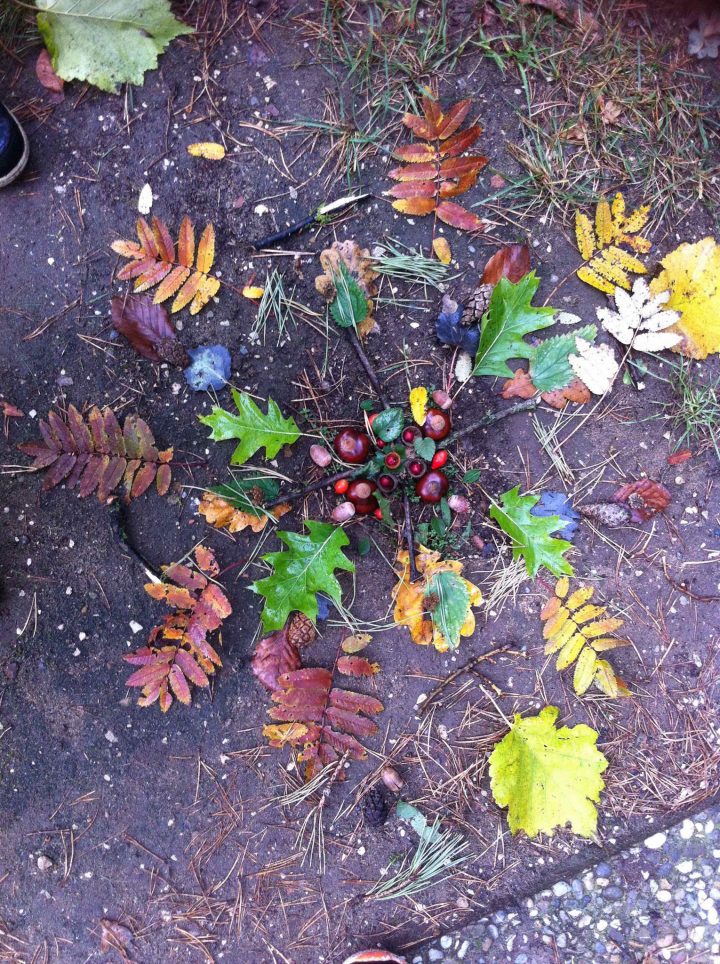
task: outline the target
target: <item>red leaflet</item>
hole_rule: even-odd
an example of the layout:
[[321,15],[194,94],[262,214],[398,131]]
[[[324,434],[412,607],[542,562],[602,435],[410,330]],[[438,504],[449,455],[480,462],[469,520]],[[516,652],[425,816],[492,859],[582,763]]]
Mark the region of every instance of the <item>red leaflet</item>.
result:
[[530,253],[527,245],[519,244],[511,244],[502,248],[497,252],[486,262],[480,283],[495,285],[503,276],[515,284],[530,272]]
[[380,671],[380,667],[378,663],[372,663],[368,660],[362,657],[348,655],[344,655],[339,658],[337,662],[337,667],[339,671],[347,675],[361,677],[366,676],[372,676]]
[[650,479],[641,479],[621,487],[613,494],[613,501],[617,503],[626,503],[632,511],[632,521],[636,523],[649,520],[655,514],[667,508],[671,501],[671,496],[667,488],[660,483]]
[[442,201],[437,207],[436,211],[437,215],[444,223],[464,231],[482,231],[484,228],[484,224],[478,215],[453,202],[447,201]]
[[252,671],[261,683],[272,693],[279,688],[278,678],[301,668],[300,650],[314,640],[317,631],[311,621],[301,613],[294,613],[283,628],[262,639],[257,646],[251,662]]

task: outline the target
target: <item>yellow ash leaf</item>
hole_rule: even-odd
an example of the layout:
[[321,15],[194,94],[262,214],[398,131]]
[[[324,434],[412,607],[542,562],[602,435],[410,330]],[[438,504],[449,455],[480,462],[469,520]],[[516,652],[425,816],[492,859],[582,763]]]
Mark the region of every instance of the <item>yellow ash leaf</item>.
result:
[[570,615],[567,609],[563,606],[558,611],[558,612],[547,621],[543,630],[543,635],[546,639],[555,635],[566,623]]
[[623,270],[638,274],[647,274],[647,269],[643,263],[637,258],[615,245],[611,245],[603,255],[606,259],[608,258],[619,265]]
[[623,224],[623,232],[626,234],[635,234],[641,230],[646,224],[648,220],[650,211],[650,205],[642,205],[625,217]]
[[625,244],[630,247],[635,251],[642,254],[648,253],[652,247],[652,243],[645,237],[638,235],[619,234],[616,239],[618,243]]
[[194,296],[189,309],[191,316],[196,314],[218,293],[220,286],[220,280],[212,276],[208,275],[201,280],[197,291]]
[[573,679],[573,687],[577,695],[581,696],[585,693],[593,681],[595,675],[597,660],[594,652],[590,647],[586,647],[580,655],[575,667]]
[[577,631],[577,627],[573,621],[569,618],[559,631],[549,638],[545,646],[545,654],[549,654],[559,651],[568,642]]
[[626,208],[624,198],[621,192],[617,192],[612,202],[611,209],[611,214],[616,230],[616,231],[622,228],[622,222],[624,221]]
[[631,285],[629,277],[620,265],[612,257],[609,253],[609,249],[605,249],[591,260],[589,264],[589,268],[602,277],[614,285],[630,291]]
[[589,586],[584,586],[574,591],[568,599],[566,603],[567,608],[572,611],[578,608],[591,599],[594,593],[594,588]]
[[557,613],[562,603],[559,597],[555,596],[550,598],[543,608],[540,614],[540,619],[543,621],[549,619]]
[[596,249],[596,242],[595,233],[591,221],[584,213],[577,211],[575,226],[577,247],[583,260],[587,261],[592,257]]
[[424,387],[420,386],[412,389],[409,395],[409,401],[413,418],[417,425],[423,426],[426,417],[428,398],[428,390]]
[[432,243],[433,250],[436,256],[441,263],[447,265],[451,263],[452,256],[450,246],[446,238],[442,236],[437,236]]
[[626,647],[632,645],[628,640],[616,637],[604,637],[593,639],[591,643],[596,652],[600,652],[622,647]]
[[242,290],[242,295],[251,300],[260,299],[264,293],[264,288],[259,286],[245,285]]
[[714,238],[707,237],[696,243],[683,243],[662,260],[662,272],[649,285],[653,295],[669,289],[671,297],[664,307],[682,312],[681,318],[671,331],[679,331],[684,337],[675,350],[688,357],[700,359],[720,352],[720,248]]
[[598,686],[605,694],[611,698],[616,698],[621,695],[630,695],[628,690],[624,686],[621,692],[621,690],[618,684],[618,680],[610,664],[605,660],[596,660],[594,668],[595,681]]
[[567,596],[569,589],[570,582],[568,577],[564,576],[557,581],[555,588],[555,593],[558,598],[563,599]]
[[574,621],[579,625],[583,624],[604,614],[606,610],[606,607],[589,604],[584,606],[575,613],[573,615]]
[[605,199],[599,201],[596,208],[595,225],[595,229],[599,247],[603,248],[612,242],[614,235],[614,230],[610,208],[610,206]]
[[602,277],[595,271],[591,268],[587,266],[583,266],[577,270],[577,277],[584,282],[601,291],[608,294],[614,294],[615,284]]
[[611,617],[597,622],[586,625],[583,629],[584,635],[589,639],[602,636],[608,633],[612,633],[618,628],[623,625],[623,620],[616,617]]
[[187,151],[191,156],[198,157],[210,160],[220,160],[224,158],[226,154],[225,148],[221,144],[210,142],[196,142],[187,146]]
[[579,655],[585,645],[586,641],[585,637],[581,634],[577,632],[565,645],[559,654],[556,663],[556,668],[559,672],[571,665]]

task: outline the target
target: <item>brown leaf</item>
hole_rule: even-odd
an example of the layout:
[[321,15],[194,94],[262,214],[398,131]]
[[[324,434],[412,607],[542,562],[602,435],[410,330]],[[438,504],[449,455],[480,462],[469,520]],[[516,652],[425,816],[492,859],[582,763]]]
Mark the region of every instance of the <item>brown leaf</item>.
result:
[[421,181],[426,179],[435,177],[438,172],[438,168],[436,164],[432,163],[419,163],[414,165],[404,166],[394,168],[389,171],[389,177],[399,181]]
[[437,208],[437,216],[445,223],[460,230],[467,231],[482,231],[484,228],[484,224],[478,215],[451,201],[441,201]]
[[616,124],[620,118],[623,112],[623,107],[610,99],[606,99],[601,95],[598,99],[600,110],[601,120],[607,125]]
[[671,501],[671,495],[667,488],[660,483],[650,479],[641,479],[621,487],[613,494],[613,501],[617,503],[626,503],[632,511],[632,522],[638,522],[648,521],[654,515],[666,509]]
[[534,385],[528,372],[522,369],[518,369],[512,378],[505,381],[501,393],[503,398],[507,399],[514,398],[528,399],[537,394],[537,390]]
[[515,284],[530,272],[530,255],[529,246],[522,244],[512,244],[499,249],[486,263],[480,280],[480,284],[496,284],[503,276]]
[[[445,112],[436,127],[437,137],[442,141],[449,139],[462,125],[469,111],[471,104],[470,99],[465,99],[457,102]],[[473,130],[472,127],[467,130]]]
[[375,662],[372,663],[363,657],[351,655],[344,655],[339,658],[337,662],[337,667],[338,671],[346,675],[361,677],[366,676],[372,676],[379,672],[380,668],[379,664]]
[[252,672],[268,691],[273,692],[279,689],[278,676],[300,669],[302,663],[298,646],[288,638],[289,620],[285,627],[260,640],[256,648],[251,661]]
[[113,950],[119,953],[124,961],[130,961],[125,953],[125,949],[132,939],[134,934],[125,926],[114,920],[108,919],[101,919],[100,950],[104,953]]
[[443,178],[456,178],[465,175],[479,172],[488,162],[488,158],[478,155],[472,155],[464,157],[455,157],[447,159],[441,163],[439,173]]
[[472,146],[479,138],[482,133],[482,128],[476,124],[457,134],[446,141],[440,148],[440,155],[444,157],[455,157],[462,154]]
[[583,30],[587,30],[593,37],[599,37],[601,33],[600,25],[594,16],[581,8],[570,10],[565,0],[520,0],[522,5],[539,7],[552,13],[565,23]]
[[569,385],[563,388],[544,393],[541,396],[544,402],[556,409],[561,409],[569,402],[577,404],[584,404],[590,401],[592,396],[588,388],[579,378],[575,377]]
[[158,342],[167,339],[177,340],[177,334],[166,309],[160,305],[154,304],[151,298],[128,294],[125,298],[115,297],[111,299],[111,307],[113,327],[126,337],[134,349],[144,357],[156,362],[161,360],[156,349]]
[[47,50],[43,49],[38,56],[35,67],[37,77],[42,86],[55,93],[63,93],[64,80],[58,76],[53,67],[50,56]]

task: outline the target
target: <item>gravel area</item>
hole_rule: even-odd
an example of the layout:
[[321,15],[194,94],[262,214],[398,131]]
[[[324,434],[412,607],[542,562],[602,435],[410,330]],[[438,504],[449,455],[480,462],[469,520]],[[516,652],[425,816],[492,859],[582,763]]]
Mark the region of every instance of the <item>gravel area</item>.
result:
[[435,962],[474,964],[495,961],[511,964],[542,964],[561,961],[586,961],[622,964],[629,962],[720,962],[720,928],[717,915],[720,901],[720,807],[714,807],[667,830],[647,838],[641,846],[634,847],[596,866],[576,879],[557,882],[553,887],[519,903],[516,910],[500,911],[469,927],[431,943],[411,959],[412,964]]

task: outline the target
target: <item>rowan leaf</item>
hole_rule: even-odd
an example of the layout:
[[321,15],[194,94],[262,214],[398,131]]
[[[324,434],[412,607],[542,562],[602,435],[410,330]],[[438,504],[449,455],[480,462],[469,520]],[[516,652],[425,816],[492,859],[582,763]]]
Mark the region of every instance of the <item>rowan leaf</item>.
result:
[[645,225],[648,219],[650,208],[645,205],[626,215],[625,200],[619,191],[611,203],[604,199],[600,200],[596,207],[594,229],[589,217],[580,211],[576,212],[575,231],[578,250],[584,261],[589,262],[576,270],[579,279],[607,294],[613,294],[616,286],[630,290],[630,280],[628,273],[644,274],[646,269],[642,262],[620,246],[625,245],[641,253],[647,253],[651,246],[650,242],[637,234]]
[[475,616],[472,609],[480,604],[482,596],[478,587],[461,577],[462,563],[455,560],[443,560],[439,552],[432,552],[422,547],[416,557],[416,566],[421,578],[414,582],[410,581],[409,557],[406,551],[400,552],[397,557],[401,568],[397,571],[400,578],[395,590],[394,622],[398,625],[406,625],[414,642],[420,645],[432,645],[441,653],[458,647],[461,637],[471,636],[475,629]]
[[511,539],[513,559],[523,558],[529,576],[534,577],[543,565],[558,577],[562,572],[572,576],[574,570],[564,557],[564,553],[573,546],[566,540],[554,538],[551,534],[565,527],[565,521],[558,516],[540,517],[532,515],[531,510],[538,502],[540,497],[530,494],[520,495],[518,486],[500,495],[501,503],[493,503],[488,513]]
[[130,260],[117,274],[118,281],[135,278],[135,291],[141,291],[156,288],[153,301],[157,305],[175,295],[170,312],[175,313],[190,304],[190,314],[197,314],[220,289],[220,280],[209,273],[215,257],[215,232],[212,224],[206,225],[195,254],[194,226],[186,215],[180,226],[176,257],[174,245],[166,224],[158,218],[153,218],[152,227],[142,218],[138,219],[136,227],[140,245],[121,240],[112,242],[113,251]]
[[143,85],[145,71],[156,68],[159,55],[174,38],[194,32],[193,28],[182,23],[173,16],[168,0],[111,0],[99,6],[97,0],[36,0],[38,27],[52,59],[52,65],[57,75],[67,81],[75,80],[86,81],[109,93],[117,93],[121,84]]
[[341,550],[350,543],[343,529],[324,522],[306,520],[307,535],[283,531],[277,533],[278,537],[287,547],[283,550],[266,554],[262,558],[273,567],[273,574],[255,582],[249,588],[266,598],[261,620],[266,631],[282,628],[292,610],[302,612],[315,623],[318,614],[317,593],[321,592],[339,605],[341,601],[342,591],[334,572],[338,569],[351,572],[355,571],[354,565]]
[[576,213],[576,220],[575,225],[577,246],[583,260],[588,261],[592,256],[596,249],[596,238],[592,224],[587,216],[578,210]]
[[242,465],[261,448],[265,448],[265,458],[273,459],[284,445],[291,445],[299,438],[301,433],[292,417],[284,418],[277,404],[272,398],[268,398],[268,411],[265,415],[247,393],[232,389],[233,398],[239,414],[233,414],[221,408],[214,406],[209,416],[199,416],[199,421],[212,429],[210,437],[213,441],[222,441],[239,438],[239,442],[231,458],[231,464]]
[[523,831],[531,838],[543,833],[550,834],[569,823],[573,832],[584,837],[593,837],[597,828],[597,804],[604,785],[601,775],[609,763],[596,746],[597,732],[584,724],[571,727],[555,727],[559,709],[548,705],[537,716],[525,717],[516,714],[509,733],[497,744],[490,757],[491,792],[498,807],[508,808],[508,824],[513,834]]
[[540,282],[535,272],[531,272],[515,284],[504,277],[498,281],[493,290],[488,310],[482,322],[480,340],[475,360],[474,375],[511,376],[512,372],[507,363],[509,359],[533,357],[534,349],[523,340],[523,336],[553,325],[554,308],[548,307],[537,308],[530,304]]
[[394,209],[402,213],[412,216],[425,216],[436,210],[436,201],[434,197],[429,198],[425,197],[413,196],[393,201],[392,205]]
[[484,223],[478,215],[451,201],[443,200],[437,205],[436,212],[437,216],[440,220],[449,225],[463,231],[483,231],[485,226]]
[[675,329],[683,338],[673,349],[690,358],[704,359],[711,354],[720,353],[720,248],[714,238],[707,237],[693,244],[687,243],[681,244],[661,261],[662,271],[650,284],[650,290],[653,295],[669,290],[670,295],[665,307],[682,313]]

